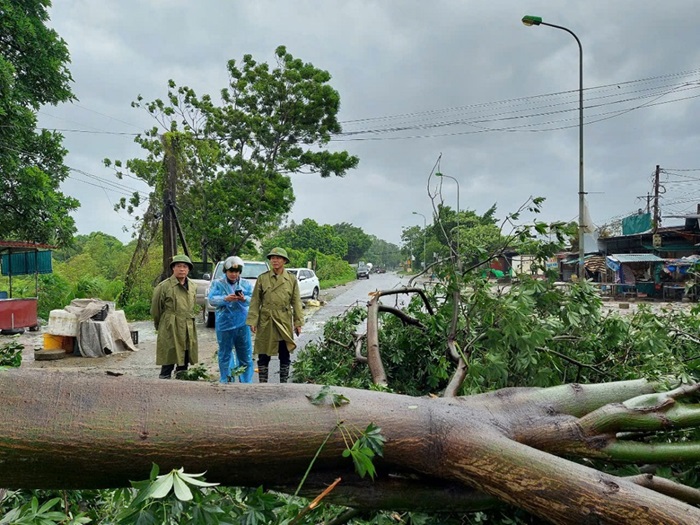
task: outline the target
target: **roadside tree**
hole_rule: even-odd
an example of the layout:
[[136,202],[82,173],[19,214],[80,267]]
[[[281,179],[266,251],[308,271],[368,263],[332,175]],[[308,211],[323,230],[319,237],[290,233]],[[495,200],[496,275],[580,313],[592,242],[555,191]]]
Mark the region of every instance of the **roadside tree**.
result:
[[378,267],[386,269],[393,269],[398,268],[402,261],[401,250],[397,245],[378,238],[370,234],[371,244],[366,254],[366,260],[372,262]]
[[54,105],[74,99],[69,85],[72,80],[68,67],[70,59],[66,44],[55,31],[47,27],[49,1],[35,0],[24,1],[0,0],[0,127],[0,230],[4,239],[25,240],[62,245],[69,244],[75,229],[74,219],[69,214],[80,206],[78,201],[60,192],[60,185],[69,176],[69,169],[62,163],[66,152],[61,143],[63,138],[59,133],[37,129],[36,113],[42,105]]
[[[154,190],[150,197],[150,222],[158,220],[166,185],[166,172],[177,171],[176,202],[182,228],[187,238],[215,259],[252,249],[252,241],[272,231],[290,210],[294,200],[290,173],[319,173],[322,177],[343,176],[358,164],[358,159],[344,151],[331,151],[324,149],[333,134],[342,131],[336,116],[340,106],[340,95],[329,84],[331,74],[291,56],[283,45],[275,50],[277,65],[273,70],[267,63],[258,63],[249,55],[245,55],[240,65],[234,60],[228,61],[229,84],[221,90],[219,104],[208,95],[199,96],[189,87],[179,87],[170,79],[166,99],[144,102],[140,97],[131,105],[146,109],[159,124],[135,139],[146,152],[146,159],[133,159],[124,163],[105,160],[107,166],[114,166],[120,178],[128,171],[146,181]],[[136,193],[130,200],[122,200],[119,207],[132,211],[141,201]]]
[[332,226],[337,234],[345,240],[348,246],[347,254],[343,258],[351,264],[356,263],[362,259],[372,244],[372,238],[360,228],[348,223],[339,223]]
[[282,228],[262,243],[262,249],[266,253],[275,246],[282,246],[286,248],[300,251],[313,250],[329,255],[335,255],[343,259],[348,253],[348,244],[345,238],[337,232],[333,226],[327,224],[319,225],[314,219],[306,218],[299,224],[293,222],[288,226]]

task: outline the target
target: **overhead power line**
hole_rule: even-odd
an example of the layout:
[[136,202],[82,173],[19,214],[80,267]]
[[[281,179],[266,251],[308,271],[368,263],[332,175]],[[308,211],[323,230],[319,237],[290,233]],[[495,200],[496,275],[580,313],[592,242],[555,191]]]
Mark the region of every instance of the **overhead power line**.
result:
[[[498,132],[548,132],[577,126],[578,90],[564,91],[461,106],[403,113],[396,115],[372,117],[342,121],[344,131],[333,136],[332,141],[403,140]],[[621,116],[626,113],[663,104],[685,101],[700,97],[700,69],[585,88],[586,125]],[[100,134],[135,137],[138,133],[70,128],[39,128],[66,133]],[[114,117],[80,106],[83,109],[97,113],[113,120],[137,127]],[[467,127],[471,129],[435,133],[438,129]],[[671,96],[675,97],[670,100],[660,100]],[[418,133],[405,134],[412,131],[422,131]]]

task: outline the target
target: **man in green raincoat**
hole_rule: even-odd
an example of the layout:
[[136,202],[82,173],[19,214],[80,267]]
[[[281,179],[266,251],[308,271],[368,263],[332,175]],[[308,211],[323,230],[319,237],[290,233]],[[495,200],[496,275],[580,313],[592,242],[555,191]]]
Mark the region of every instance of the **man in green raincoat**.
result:
[[268,382],[269,363],[272,356],[279,355],[280,365],[280,382],[285,384],[288,380],[291,361],[290,354],[296,347],[294,335],[300,336],[303,323],[303,314],[298,283],[296,276],[286,271],[284,265],[289,262],[286,250],[274,247],[267,256],[272,269],[258,276],[254,289],[246,322],[255,336],[254,353],[258,355],[258,364],[259,383]]
[[173,273],[170,277],[158,284],[154,290],[151,307],[151,313],[157,333],[157,351],[156,364],[161,366],[160,379],[171,379],[172,373],[175,367],[176,378],[178,372],[187,370],[189,364],[196,364],[198,360],[197,334],[195,324],[196,285],[186,278],[193,267],[191,260],[185,255],[177,255],[172,258],[170,267]]

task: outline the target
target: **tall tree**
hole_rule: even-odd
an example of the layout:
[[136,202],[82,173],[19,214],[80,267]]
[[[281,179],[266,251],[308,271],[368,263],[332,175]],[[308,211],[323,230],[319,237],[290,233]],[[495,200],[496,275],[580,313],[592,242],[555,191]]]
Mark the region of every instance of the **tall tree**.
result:
[[[443,204],[438,204],[435,211],[435,221],[433,225],[429,225],[427,233],[431,247],[428,259],[432,259],[432,251],[437,251],[440,257],[446,257],[449,253],[449,246],[456,247],[458,238],[462,257],[467,260],[471,260],[493,250],[502,244],[504,239],[495,218],[496,208],[495,204],[482,215],[478,215],[474,210],[461,210],[459,215],[450,207]],[[419,251],[414,243],[414,254]],[[408,237],[402,240],[407,242]],[[409,233],[414,230],[407,229]]]
[[369,235],[372,243],[367,252],[366,253],[366,261],[371,262],[376,266],[384,268],[397,268],[401,263],[403,258],[399,246],[376,237],[377,236]]
[[49,18],[47,11],[51,4],[49,0],[0,0],[0,122],[0,230],[4,238],[61,244],[67,244],[76,230],[74,220],[69,214],[79,206],[78,201],[63,194],[58,188],[70,173],[62,161],[66,152],[61,143],[63,137],[59,133],[36,129],[36,111],[44,104],[53,105],[74,99],[69,85],[72,79],[68,69],[69,55],[66,43],[51,29],[45,25]]
[[343,258],[350,263],[357,263],[365,254],[372,244],[372,238],[360,228],[348,223],[340,223],[333,226],[337,234],[347,242],[348,248],[347,254]]
[[320,225],[312,219],[306,218],[299,224],[294,223],[282,229],[273,236],[263,242],[263,251],[268,251],[275,246],[279,246],[300,251],[315,250],[326,255],[335,255],[341,258],[346,256],[348,249],[347,242],[342,236],[338,235],[334,227],[326,224]]
[[[324,149],[332,135],[341,131],[337,116],[340,106],[340,94],[328,84],[331,74],[293,57],[282,45],[276,51],[277,66],[273,69],[266,63],[258,63],[249,55],[245,55],[241,65],[234,60],[228,61],[229,85],[221,90],[221,101],[217,105],[209,95],[199,97],[191,88],[178,86],[169,80],[167,99],[145,102],[140,98],[132,105],[145,108],[161,124],[135,139],[148,152],[145,160],[135,159],[116,166],[118,170],[125,168],[158,189],[163,178],[161,133],[180,131],[183,135],[176,157],[185,161],[178,175],[178,208],[183,227],[191,244],[201,244],[216,258],[239,251],[254,240],[273,230],[290,210],[294,200],[290,174],[302,172],[318,173],[323,177],[344,175],[358,164],[358,159],[344,151],[334,152]],[[136,195],[131,202],[122,201],[120,207],[131,208],[140,202]]]

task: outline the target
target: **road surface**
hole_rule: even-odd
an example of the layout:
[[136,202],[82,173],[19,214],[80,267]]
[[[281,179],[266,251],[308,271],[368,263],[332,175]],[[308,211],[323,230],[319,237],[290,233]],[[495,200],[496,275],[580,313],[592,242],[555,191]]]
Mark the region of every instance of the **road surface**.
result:
[[[24,345],[22,366],[27,368],[56,369],[83,373],[112,374],[122,374],[141,377],[157,378],[160,367],[155,365],[155,352],[156,334],[151,320],[130,323],[131,330],[138,332],[138,352],[123,352],[97,358],[89,358],[67,354],[64,358],[50,361],[40,361],[34,359],[35,350],[43,347],[43,334],[41,330],[37,332],[25,332],[19,339]],[[368,303],[370,292],[408,285],[408,280],[393,273],[373,274],[366,280],[357,280],[342,286],[322,291],[321,298],[325,304],[319,307],[310,307],[305,309],[305,325],[301,335],[298,339],[298,353],[309,342],[317,339],[322,336],[324,323],[329,319],[339,315],[354,305]],[[201,317],[197,317],[197,324],[199,347],[199,361],[204,365],[212,380],[218,379],[218,365],[216,359],[217,342],[214,328],[205,328]],[[277,358],[273,358],[270,365],[270,382],[279,382],[279,362]],[[407,300],[407,296],[392,296],[386,299],[393,306]],[[11,336],[0,336],[0,345],[9,340]]]

